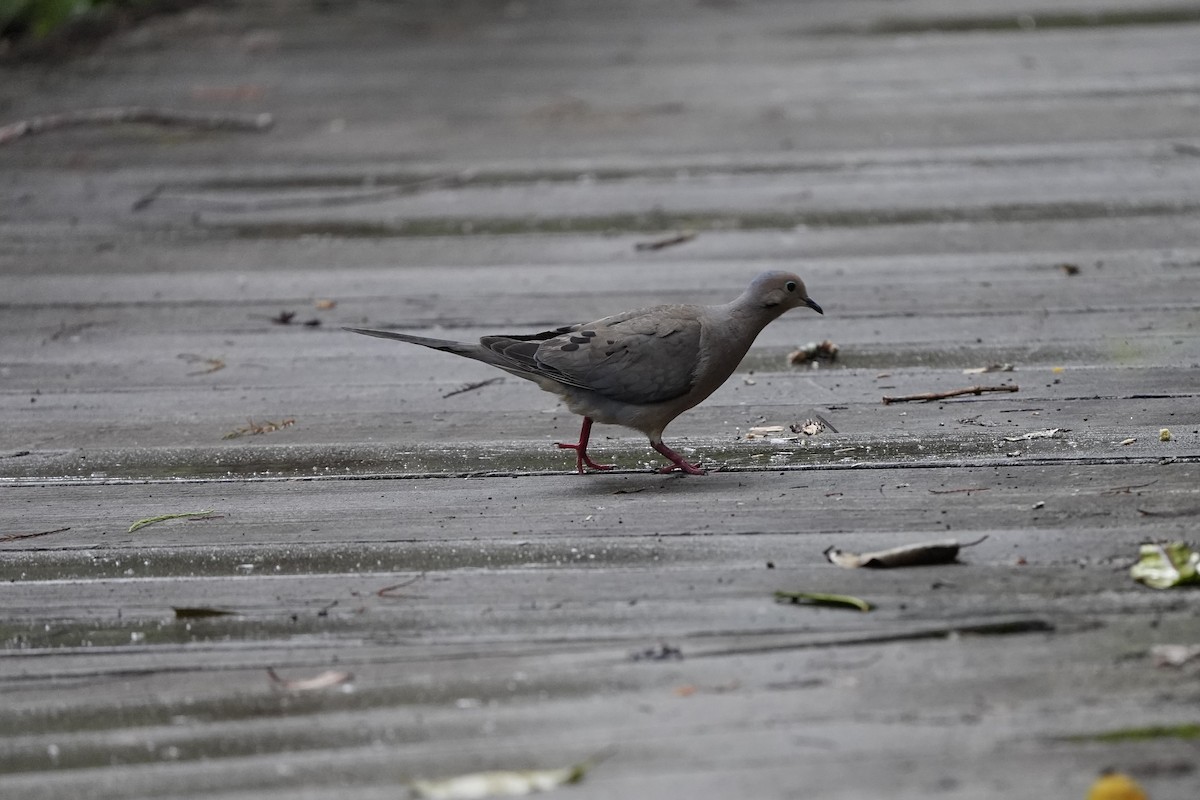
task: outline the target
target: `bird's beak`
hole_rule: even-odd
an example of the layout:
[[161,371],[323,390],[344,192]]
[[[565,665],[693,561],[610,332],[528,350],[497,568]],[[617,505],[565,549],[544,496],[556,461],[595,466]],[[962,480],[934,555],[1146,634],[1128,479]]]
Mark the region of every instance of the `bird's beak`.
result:
[[823,310],[817,302],[810,298],[806,297],[804,303],[809,307],[818,313],[823,315]]

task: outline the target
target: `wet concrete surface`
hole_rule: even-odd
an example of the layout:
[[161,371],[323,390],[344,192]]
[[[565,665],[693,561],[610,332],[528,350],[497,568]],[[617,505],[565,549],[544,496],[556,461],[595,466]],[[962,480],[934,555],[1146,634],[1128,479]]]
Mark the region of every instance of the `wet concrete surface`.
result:
[[[1200,7],[1091,0],[1069,10],[1036,2],[1017,15],[982,1],[797,3],[222,3],[149,19],[64,62],[3,65],[2,119],[120,103],[275,116],[270,132],[231,133],[132,125],[62,129],[0,145],[0,684],[0,794],[29,797],[403,797],[413,778],[604,760],[564,797],[1079,798],[1103,766],[1130,771],[1160,800],[1195,796],[1197,669],[1155,667],[1152,646],[1198,643],[1195,590],[1147,590],[1127,575],[1141,541],[1196,539],[1200,506],[1200,70],[1194,55]],[[534,386],[473,362],[342,332],[341,325],[389,327],[455,338],[530,332],[655,302],[724,302],[767,268],[798,270],[827,314],[789,314],[768,328],[726,387],[667,428],[666,441],[712,470],[703,478],[668,476],[639,434],[598,426],[592,446],[617,472],[579,477],[554,443],[575,436],[579,420]],[[824,559],[827,546],[863,551],[946,537],[970,543],[957,564],[888,571],[839,569]],[[871,613],[777,603],[777,589],[854,594],[876,606]],[[317,692],[284,691],[266,670],[291,678],[346,669],[354,683]],[[880,398],[977,386],[1018,386],[1015,392],[886,405]],[[837,361],[793,366],[791,351],[828,338],[840,347]],[[687,230],[696,238],[657,251],[635,246]],[[817,417],[832,427],[812,437],[789,429]],[[129,531],[139,519],[183,515]]]

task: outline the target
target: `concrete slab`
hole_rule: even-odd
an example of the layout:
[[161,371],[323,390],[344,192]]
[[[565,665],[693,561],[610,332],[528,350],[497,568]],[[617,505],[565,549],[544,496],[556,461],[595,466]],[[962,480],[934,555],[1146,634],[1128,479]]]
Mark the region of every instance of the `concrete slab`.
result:
[[[255,135],[131,125],[53,131],[0,145],[0,654],[0,794],[27,797],[397,797],[413,779],[489,769],[552,767],[604,756],[565,797],[1080,798],[1103,766],[1132,772],[1156,800],[1195,797],[1195,670],[1155,667],[1154,645],[1198,643],[1193,592],[1146,590],[1127,576],[1141,541],[1194,538],[1200,506],[1200,295],[1198,8],[1096,0],[998,10],[992,2],[380,3],[351,4],[229,2],[151,19],[62,65],[4,65],[0,109],[5,120],[98,105],[160,105],[204,112],[272,112],[276,126]],[[483,365],[342,332],[340,325],[391,327],[461,338],[538,330],[653,302],[723,302],[767,268],[797,269],[828,314],[789,314],[767,329],[729,384],[668,428],[667,439],[714,469],[706,478],[666,477],[638,434],[599,427],[596,449],[622,466],[615,474],[575,476],[553,442],[571,438],[579,423],[550,396],[515,378],[461,391],[496,374]],[[843,570],[824,560],[825,547],[868,550],[945,537],[974,542],[955,564],[889,571]],[[776,589],[850,593],[876,604],[871,613],[776,603]],[[354,691],[287,692],[268,679],[268,667],[287,678],[350,670]],[[1019,385],[1017,393],[887,405],[880,398],[978,385]],[[787,362],[795,347],[825,338],[840,345],[839,360],[816,369]],[[687,229],[696,239],[654,252],[634,245]],[[809,438],[787,428],[817,415],[835,428]],[[197,513],[128,531],[137,519]],[[1014,372],[963,373],[1007,362]]]

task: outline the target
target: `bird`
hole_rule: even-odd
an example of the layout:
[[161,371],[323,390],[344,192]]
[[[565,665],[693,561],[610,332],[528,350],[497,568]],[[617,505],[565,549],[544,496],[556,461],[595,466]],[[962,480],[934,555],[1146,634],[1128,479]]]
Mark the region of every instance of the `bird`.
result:
[[809,296],[802,279],[787,271],[770,271],[759,274],[734,301],[718,305],[671,304],[640,308],[590,322],[564,326],[534,334],[484,336],[475,344],[381,330],[349,327],[343,328],[354,333],[415,344],[482,362],[537,384],[541,389],[559,395],[569,410],[583,418],[578,443],[556,442],[557,447],[576,451],[576,471],[613,469],[616,465],[596,463],[587,452],[593,423],[625,426],[647,435],[651,447],[672,463],[658,471],[702,475],[706,472],[664,444],[661,434],[670,422],[711,395],[731,376],[761,331],[784,312],[803,306],[823,314],[821,306]]

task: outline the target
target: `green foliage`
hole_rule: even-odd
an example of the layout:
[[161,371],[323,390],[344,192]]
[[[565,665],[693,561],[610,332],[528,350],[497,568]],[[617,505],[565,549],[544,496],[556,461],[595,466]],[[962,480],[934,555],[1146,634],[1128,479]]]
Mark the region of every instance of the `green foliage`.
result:
[[18,38],[27,36],[36,39],[44,37],[72,19],[95,8],[103,6],[128,4],[128,0],[0,0],[0,38]]

